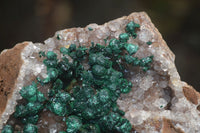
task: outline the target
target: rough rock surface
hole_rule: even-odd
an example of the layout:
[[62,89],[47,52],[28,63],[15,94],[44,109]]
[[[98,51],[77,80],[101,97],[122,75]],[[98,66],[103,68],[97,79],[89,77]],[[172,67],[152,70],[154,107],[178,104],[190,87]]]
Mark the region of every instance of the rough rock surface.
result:
[[[59,54],[59,48],[63,46],[67,46],[72,43],[79,45],[89,46],[91,41],[107,45],[103,39],[118,38],[119,34],[125,32],[124,28],[128,22],[133,21],[140,24],[141,28],[137,32],[138,36],[135,40],[129,39],[130,42],[139,45],[140,49],[135,56],[139,58],[148,57],[146,56],[154,55],[153,67],[145,73],[139,69],[131,68],[128,70],[126,76],[133,84],[132,90],[129,94],[123,95],[117,101],[120,108],[121,109],[126,112],[125,116],[131,123],[136,131],[140,133],[160,133],[158,132],[167,133],[197,133],[200,129],[200,94],[185,82],[181,81],[174,63],[175,56],[170,50],[160,34],[154,26],[146,13],[142,12],[138,13],[133,13],[130,15],[108,22],[103,25],[91,24],[83,28],[75,28],[63,30],[56,32],[54,37],[47,39],[44,44],[40,43],[25,42],[17,45],[12,49],[3,51],[0,56],[0,130],[8,120],[14,111],[17,101],[22,98],[19,94],[19,90],[24,86],[29,85],[34,80],[36,76],[46,77],[46,69],[38,55],[38,51],[50,51],[52,50]],[[53,132],[57,130],[55,124],[51,126],[47,121],[49,132]],[[58,118],[55,118],[50,121],[56,122]],[[152,41],[151,45],[146,44],[148,41]],[[58,33],[61,40],[57,40]],[[89,27],[93,29],[91,32],[88,28]],[[48,121],[47,115],[44,119]],[[41,118],[40,123],[44,123]],[[38,130],[43,132],[42,128]]]

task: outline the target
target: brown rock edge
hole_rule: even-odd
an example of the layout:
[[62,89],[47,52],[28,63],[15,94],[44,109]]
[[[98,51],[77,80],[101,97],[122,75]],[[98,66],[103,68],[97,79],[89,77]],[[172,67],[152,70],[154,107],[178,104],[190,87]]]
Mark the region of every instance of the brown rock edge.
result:
[[15,87],[15,83],[17,79],[21,66],[23,62],[23,61],[21,58],[21,52],[28,43],[26,42],[22,42],[24,43],[17,44],[14,48],[4,51],[0,54],[0,117],[4,111],[6,107],[6,105],[8,101],[12,95],[13,92]]
[[186,85],[188,86],[183,86],[183,91],[184,95],[187,99],[187,100],[196,105],[198,104],[198,99],[200,99],[200,95],[192,86]]
[[171,121],[171,120],[164,118],[163,117],[162,129],[162,133],[184,133],[180,128],[176,128],[174,127],[172,122]]

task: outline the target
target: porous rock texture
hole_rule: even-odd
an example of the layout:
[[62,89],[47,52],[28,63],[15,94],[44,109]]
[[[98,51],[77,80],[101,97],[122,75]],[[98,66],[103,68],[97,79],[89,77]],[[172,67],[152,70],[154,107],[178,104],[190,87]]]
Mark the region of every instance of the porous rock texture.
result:
[[[83,45],[87,47],[91,45],[91,41],[98,43],[107,45],[104,39],[118,38],[119,34],[124,33],[126,24],[131,21],[133,21],[141,26],[137,32],[137,39],[129,39],[129,42],[139,46],[139,51],[134,56],[141,58],[153,55],[154,57],[151,69],[146,72],[134,67],[125,70],[126,74],[124,75],[133,83],[132,91],[128,94],[121,95],[117,102],[121,110],[125,111],[125,117],[130,121],[133,126],[134,132],[145,133],[195,133],[200,132],[200,94],[191,86],[181,80],[174,63],[175,57],[166,44],[158,30],[155,28],[147,14],[143,12],[133,13],[127,16],[108,22],[103,25],[91,24],[83,28],[75,28],[67,29],[56,32],[54,37],[48,39],[43,43],[45,44],[39,43],[26,42],[18,44],[12,49],[3,51],[0,56],[0,130],[13,113],[18,100],[21,99],[19,92],[22,87],[28,85],[38,76],[45,78],[46,76],[46,68],[42,61],[38,55],[38,51],[54,51],[61,57],[59,50],[60,47],[67,46],[73,43],[77,45]],[[48,115],[50,118],[52,114],[42,116],[37,124],[45,123],[48,128],[49,132],[55,132],[60,125],[56,126],[55,122],[59,122],[59,118],[52,119],[48,121]],[[43,127],[39,126],[39,132],[43,132]],[[145,44],[149,41],[153,43],[150,45]],[[59,34],[60,40],[56,39]],[[91,31],[87,28],[94,29]]]

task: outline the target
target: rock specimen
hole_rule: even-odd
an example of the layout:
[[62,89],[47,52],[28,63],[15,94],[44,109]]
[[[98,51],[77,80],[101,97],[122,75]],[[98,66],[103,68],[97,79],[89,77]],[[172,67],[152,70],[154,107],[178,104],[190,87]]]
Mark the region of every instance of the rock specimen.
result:
[[[43,57],[43,52],[53,51],[59,56],[57,57],[60,61],[63,56],[60,52],[61,47],[69,48],[70,44],[76,44],[76,46],[84,46],[88,48],[93,44],[99,44],[107,46],[112,38],[117,38],[122,42],[125,40],[129,44],[136,44],[134,45],[126,46],[127,53],[140,60],[144,58],[153,56],[153,61],[150,67],[145,68],[129,66],[129,65],[123,69],[123,73],[126,79],[132,83],[132,87],[129,93],[125,94],[121,94],[117,101],[118,108],[125,112],[124,118],[126,118],[132,125],[132,132],[151,133],[155,133],[159,132],[166,133],[198,133],[200,128],[200,118],[199,114],[200,108],[199,103],[200,95],[192,87],[181,81],[174,63],[174,55],[167,46],[165,42],[158,31],[151,22],[148,16],[143,12],[139,13],[134,13],[126,17],[123,17],[109,22],[102,25],[91,24],[83,28],[76,28],[68,29],[56,32],[55,36],[46,40],[44,44],[40,43],[25,42],[17,45],[12,49],[3,51],[0,56],[0,111],[0,129],[7,124],[13,125],[14,131],[21,131],[22,125],[14,118],[13,113],[17,111],[16,106],[18,104],[25,103],[22,99],[21,94],[24,98],[22,91],[23,87],[31,85],[32,81],[36,81],[36,78],[41,79],[47,79],[48,76],[46,66],[43,62],[43,59],[38,56],[38,52]],[[61,114],[54,110],[43,110],[39,116],[39,121],[37,122],[38,132],[45,133],[52,133],[68,129],[63,121],[62,112],[60,117],[54,113]],[[132,32],[125,28],[130,22],[134,22],[140,25],[136,31],[136,35],[132,34],[132,36],[127,39],[126,35],[121,33]],[[44,91],[49,89],[50,85],[45,85],[43,86],[39,86],[39,90],[44,93],[45,98],[48,94]],[[31,129],[35,130],[36,126],[30,124],[25,126],[24,132],[28,132]],[[69,127],[71,121],[75,121],[79,122],[76,117],[70,117],[67,121]],[[85,63],[84,68],[89,68],[90,66]],[[101,72],[95,71],[97,75],[101,75]],[[52,107],[61,107],[59,104]],[[126,62],[131,61],[127,57]],[[9,130],[9,126],[5,127]]]

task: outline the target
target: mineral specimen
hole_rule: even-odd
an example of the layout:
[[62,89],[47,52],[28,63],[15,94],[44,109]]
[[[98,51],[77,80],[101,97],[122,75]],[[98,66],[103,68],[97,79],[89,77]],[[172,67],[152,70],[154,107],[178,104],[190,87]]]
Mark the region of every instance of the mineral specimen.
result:
[[198,133],[200,128],[200,107],[199,103],[200,95],[192,87],[181,81],[174,63],[174,55],[167,46],[159,33],[145,13],[141,12],[132,14],[109,22],[102,25],[91,24],[83,28],[76,28],[68,29],[56,32],[54,37],[47,39],[44,44],[40,43],[25,42],[17,45],[13,49],[3,51],[0,56],[0,94],[1,98],[0,103],[0,128],[2,133],[22,132],[27,133],[53,133],[57,132],[64,133],[71,133],[78,132],[85,133],[116,132],[126,133],[130,132],[153,133]]

